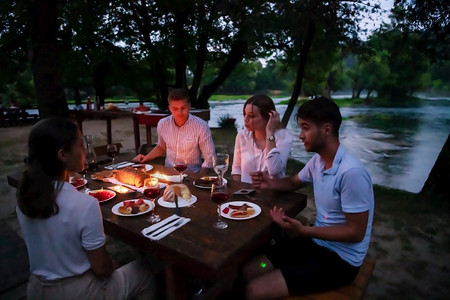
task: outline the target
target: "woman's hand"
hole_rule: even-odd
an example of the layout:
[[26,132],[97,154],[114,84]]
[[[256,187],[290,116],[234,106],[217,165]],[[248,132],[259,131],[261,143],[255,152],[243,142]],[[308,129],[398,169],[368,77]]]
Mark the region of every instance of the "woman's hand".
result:
[[280,119],[279,113],[275,110],[271,110],[269,113],[269,118],[268,122],[266,126],[266,135],[273,135],[277,130],[282,128],[282,125]]

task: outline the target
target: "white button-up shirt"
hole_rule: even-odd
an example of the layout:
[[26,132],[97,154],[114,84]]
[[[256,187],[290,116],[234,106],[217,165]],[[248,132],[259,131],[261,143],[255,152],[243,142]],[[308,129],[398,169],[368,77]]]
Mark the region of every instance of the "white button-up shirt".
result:
[[293,137],[290,131],[286,129],[277,130],[274,135],[275,139],[276,147],[270,150],[267,154],[265,150],[259,149],[253,139],[253,133],[244,129],[244,130],[238,133],[236,137],[232,170],[231,175],[241,175],[241,182],[251,183],[250,172],[262,171],[266,171],[274,178],[280,178],[285,176],[288,157],[289,157],[292,145]]

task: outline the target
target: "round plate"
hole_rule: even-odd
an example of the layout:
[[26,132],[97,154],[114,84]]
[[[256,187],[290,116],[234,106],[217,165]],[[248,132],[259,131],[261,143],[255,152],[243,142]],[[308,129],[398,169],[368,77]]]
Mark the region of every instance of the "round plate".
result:
[[[245,220],[253,218],[257,216],[261,213],[261,207],[256,204],[251,202],[245,201],[234,201],[230,202],[227,202],[222,204],[221,209],[221,216],[232,220]],[[234,209],[230,209],[228,213],[226,214],[223,213],[223,209],[229,205],[233,205],[240,206],[244,204],[246,204],[251,207],[255,209],[255,213],[249,216],[240,218],[235,217],[231,217],[231,213]]]
[[[110,200],[116,196],[116,192],[114,191],[102,189],[98,190],[94,190],[87,192],[90,195],[98,199],[98,202],[101,203],[105,202]],[[92,194],[94,194],[98,193],[101,192],[108,193],[109,195],[109,197],[102,200],[100,200]]]
[[[200,185],[196,183],[196,180],[195,182],[194,180],[193,185],[199,188],[206,189],[211,189],[212,184],[211,182],[211,185],[208,186],[204,185]],[[227,183],[227,179],[223,178],[223,181],[226,185]],[[214,178],[217,178],[215,175]],[[211,175],[210,177],[212,177]]]
[[149,164],[135,164],[130,167],[137,168],[143,168],[145,172],[147,172],[153,169],[153,166]]
[[[118,211],[119,207],[122,206],[124,201],[121,202],[114,205],[111,210],[112,210],[113,213],[119,216],[132,217],[137,216],[148,213],[149,212],[152,210],[152,204],[150,200],[145,200],[144,198],[144,202],[149,205],[149,207],[146,211],[137,213],[135,214],[123,214]],[[125,200],[128,201],[136,201],[140,199],[131,199],[129,200]]]
[[[197,201],[197,197],[195,195],[191,195],[193,196],[188,200],[183,199],[182,197],[178,197],[178,206],[181,207],[187,207],[193,204]],[[162,196],[157,200],[158,202],[158,204],[164,207],[169,208],[176,208],[175,202],[168,202],[164,200]]]
[[[80,180],[80,184],[76,184],[72,183],[72,181],[73,177],[70,177],[69,182],[70,183],[76,188],[79,188],[83,186],[88,183],[87,179],[82,180],[84,181],[82,184]],[[84,178],[79,178],[82,179]]]

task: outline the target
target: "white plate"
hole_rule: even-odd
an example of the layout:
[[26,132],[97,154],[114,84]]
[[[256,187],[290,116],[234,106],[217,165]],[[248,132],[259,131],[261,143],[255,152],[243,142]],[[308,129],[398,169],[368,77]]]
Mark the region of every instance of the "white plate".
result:
[[86,193],[90,195],[94,197],[96,197],[90,194],[94,194],[100,192],[107,192],[111,194],[112,195],[108,198],[103,200],[98,200],[99,203],[102,203],[110,200],[116,196],[116,192],[111,190],[107,190],[102,189],[98,190],[95,190],[89,191]]
[[[183,197],[178,197],[178,206],[181,207],[185,207],[189,206],[193,204],[197,201],[197,197],[195,195],[191,195],[193,196],[189,199],[189,201],[182,198]],[[164,207],[169,208],[176,208],[176,206],[175,202],[168,202],[164,200],[162,196],[157,200],[158,202],[158,204]]]
[[[257,204],[247,201],[233,201],[231,202],[227,202],[222,204],[221,209],[221,216],[227,218],[227,219],[238,220],[245,220],[253,218],[257,216],[261,213],[261,208]],[[239,206],[245,204],[249,205],[250,206],[255,209],[255,213],[249,216],[241,218],[231,217],[231,212],[234,210],[230,208],[229,212],[226,214],[223,213],[223,209],[229,205],[234,205]]]
[[153,169],[153,166],[149,164],[136,164],[132,165],[133,168],[137,168],[143,166],[144,166],[144,168],[145,170],[143,171],[147,172]]
[[[149,205],[149,207],[145,212],[141,212],[134,214],[123,214],[118,211],[119,207],[122,206],[124,201],[118,203],[112,207],[112,212],[117,215],[119,216],[132,217],[137,216],[148,213],[149,212],[152,210],[152,204],[150,200],[145,200],[144,198],[144,202]],[[140,199],[131,199],[129,200],[125,200],[128,201],[136,201]]]
[[[87,184],[88,180],[87,182],[87,179],[84,179],[84,183],[82,184],[74,185],[72,182],[73,177],[70,177],[69,182],[70,183],[76,188],[79,188]],[[82,179],[81,177],[80,179]]]
[[[206,189],[211,189],[211,186],[207,187],[209,186],[199,185],[197,184],[195,180],[193,183],[193,185],[199,188]],[[227,184],[227,180],[224,178],[223,177],[223,181],[226,185]],[[218,178],[215,176],[211,176],[209,177]]]

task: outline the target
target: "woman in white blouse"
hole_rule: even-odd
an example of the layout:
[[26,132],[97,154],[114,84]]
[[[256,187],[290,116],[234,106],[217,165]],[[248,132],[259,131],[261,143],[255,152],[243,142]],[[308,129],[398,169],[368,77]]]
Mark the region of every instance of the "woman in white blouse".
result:
[[286,166],[292,145],[292,135],[287,129],[283,129],[281,124],[279,115],[271,98],[265,95],[257,95],[248,99],[244,105],[243,109],[245,129],[237,134],[235,144],[233,164],[231,173],[233,180],[251,183],[250,172],[265,171],[274,178],[284,177],[286,172]]

